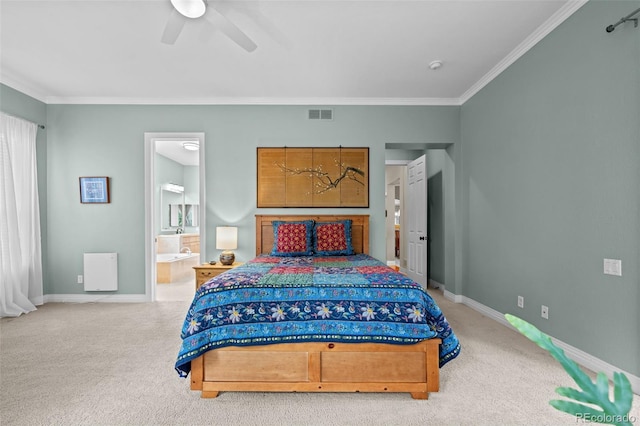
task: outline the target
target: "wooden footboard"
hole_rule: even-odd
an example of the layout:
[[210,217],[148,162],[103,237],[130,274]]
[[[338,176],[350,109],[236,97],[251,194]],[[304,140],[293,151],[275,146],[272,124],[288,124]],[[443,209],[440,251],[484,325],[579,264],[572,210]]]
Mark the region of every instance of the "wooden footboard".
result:
[[437,392],[439,388],[439,350],[440,339],[431,339],[412,345],[402,345],[359,343],[292,343],[245,347],[230,347],[212,350],[192,361],[191,380],[191,390],[202,390],[202,397],[213,398],[223,391],[328,392],[408,392],[416,399],[428,399],[428,392]]

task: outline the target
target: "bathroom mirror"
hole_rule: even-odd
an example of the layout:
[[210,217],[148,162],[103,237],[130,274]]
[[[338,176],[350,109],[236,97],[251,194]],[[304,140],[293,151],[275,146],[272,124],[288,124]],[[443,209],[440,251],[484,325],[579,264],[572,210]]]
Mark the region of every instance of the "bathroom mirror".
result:
[[[198,226],[198,204],[169,204],[169,225],[171,228],[180,227],[193,227]],[[183,217],[184,219],[184,225],[183,222]]]
[[[161,185],[160,196],[160,216],[161,230],[175,230],[183,225],[180,225],[182,214],[181,215],[182,207],[185,205],[184,190],[183,186],[182,186],[169,183]],[[172,211],[172,206],[176,206]]]
[[195,227],[199,225],[198,216],[199,206],[196,204],[185,204],[185,226]]

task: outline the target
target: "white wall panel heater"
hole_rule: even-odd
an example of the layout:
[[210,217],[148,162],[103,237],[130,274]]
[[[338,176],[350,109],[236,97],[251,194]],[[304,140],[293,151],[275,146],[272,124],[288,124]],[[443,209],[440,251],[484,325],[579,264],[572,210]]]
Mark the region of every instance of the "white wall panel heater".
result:
[[84,253],[84,291],[116,291],[118,288],[118,278],[117,253]]

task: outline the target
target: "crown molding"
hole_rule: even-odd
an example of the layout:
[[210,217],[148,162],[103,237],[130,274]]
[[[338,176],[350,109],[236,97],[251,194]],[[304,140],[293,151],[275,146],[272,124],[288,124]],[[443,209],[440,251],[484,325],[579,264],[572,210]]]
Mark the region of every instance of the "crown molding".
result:
[[92,97],[60,97],[48,96],[42,101],[48,104],[105,105],[285,105],[310,105],[319,106],[323,105],[368,106],[461,106],[460,99],[456,98],[294,98],[280,98],[276,97],[270,98],[246,97],[204,98],[114,98]]
[[532,48],[540,41],[567,19],[588,2],[588,0],[571,0],[564,5],[546,21],[540,26],[512,51],[486,74],[465,92],[460,98],[460,106],[466,102],[517,60]]
[[309,105],[320,106],[327,105],[338,106],[342,105],[347,106],[458,106],[462,104],[460,98],[379,98],[375,97],[369,98],[329,98],[312,97],[306,98],[250,97],[176,98],[143,98],[133,97],[129,98],[52,96],[44,94],[42,90],[22,82],[3,72],[0,76],[0,83],[5,85],[46,104],[100,105],[277,105],[281,106],[294,105]]
[[0,83],[24,94],[46,104],[47,96],[43,93],[41,89],[38,89],[33,86],[23,82],[9,75],[4,71],[0,74]]

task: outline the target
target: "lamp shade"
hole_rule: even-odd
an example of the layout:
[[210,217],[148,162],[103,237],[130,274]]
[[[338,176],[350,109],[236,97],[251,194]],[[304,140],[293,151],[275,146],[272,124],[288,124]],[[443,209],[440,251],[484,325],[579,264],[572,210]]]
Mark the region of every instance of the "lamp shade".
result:
[[227,226],[220,227],[216,227],[216,249],[223,250],[232,250],[237,249],[237,227]]

